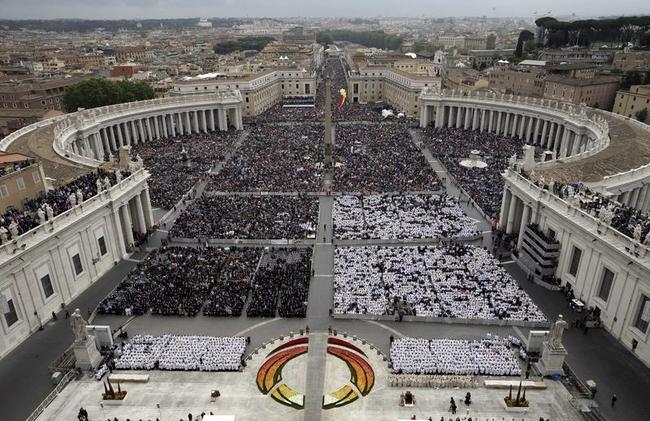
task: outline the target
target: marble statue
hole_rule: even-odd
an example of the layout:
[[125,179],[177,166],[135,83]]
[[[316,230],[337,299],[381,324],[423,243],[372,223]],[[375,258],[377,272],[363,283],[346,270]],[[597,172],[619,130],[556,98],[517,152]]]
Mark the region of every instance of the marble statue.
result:
[[565,322],[561,313],[558,318],[551,328],[548,335],[548,342],[550,346],[555,347],[562,347],[562,337],[564,329],[568,326],[566,320]]
[[77,203],[77,201],[76,197],[74,193],[70,193],[69,198],[70,199],[68,199],[71,206],[71,207],[75,207]]
[[97,192],[98,194],[102,192],[102,184],[100,179],[97,179],[96,182]]
[[642,232],[642,228],[641,224],[637,224],[634,229],[633,233],[633,237],[636,241],[640,241],[641,239]]
[[80,343],[84,342],[87,338],[86,327],[88,323],[84,320],[78,307],[71,316],[71,325],[73,332],[75,336],[75,342]]
[[46,221],[46,216],[44,211],[40,208],[37,211],[38,219],[39,217],[39,222],[40,224],[44,224]]
[[83,203],[83,194],[80,189],[77,189],[76,194],[75,192],[78,205]]
[[[0,239],[2,244],[6,244],[9,240],[8,230],[3,226],[0,226]],[[650,236],[647,237],[650,238]]]
[[46,204],[45,210],[46,212],[48,221],[51,221],[54,217],[53,212],[53,208],[48,204]]
[[121,171],[120,172],[119,170],[115,172],[116,177],[116,181],[118,185],[122,180],[122,176]]
[[111,186],[110,181],[108,177],[109,176],[105,176],[103,180],[104,188],[104,190],[109,190]]
[[644,240],[643,245],[650,246],[650,234],[646,234],[646,236]]
[[15,221],[12,221],[8,228],[11,235],[11,237],[14,241],[18,236],[19,234],[18,227],[18,223],[17,225]]
[[517,163],[517,158],[516,154],[513,154],[509,159],[509,168],[514,169]]

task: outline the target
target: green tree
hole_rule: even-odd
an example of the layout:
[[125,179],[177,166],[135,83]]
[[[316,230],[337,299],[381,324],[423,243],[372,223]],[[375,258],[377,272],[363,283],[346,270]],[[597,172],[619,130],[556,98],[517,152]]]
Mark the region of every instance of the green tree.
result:
[[271,37],[259,36],[260,37],[253,36],[251,37],[244,37],[237,40],[222,42],[214,46],[214,52],[218,54],[227,54],[235,51],[250,50],[255,50],[260,51],[275,39]]
[[637,71],[630,71],[625,73],[622,80],[621,85],[621,89],[625,90],[630,88],[630,86],[635,85],[641,85],[644,81],[644,75]]
[[647,118],[648,114],[648,109],[646,108],[644,108],[640,110],[635,114],[636,119],[641,122],[645,122]]
[[152,87],[144,81],[135,82],[125,81],[110,81],[105,79],[93,78],[88,80],[82,81],[66,88],[62,99],[64,108],[68,112],[73,112],[80,108],[86,109],[121,103],[150,99],[155,98],[155,93]]

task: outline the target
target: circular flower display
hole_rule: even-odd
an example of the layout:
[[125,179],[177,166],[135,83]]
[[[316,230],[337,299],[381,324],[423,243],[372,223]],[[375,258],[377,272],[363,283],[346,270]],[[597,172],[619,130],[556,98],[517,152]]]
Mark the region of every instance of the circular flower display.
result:
[[[350,372],[350,382],[332,393],[326,393],[323,399],[323,409],[329,409],[344,406],[368,394],[374,385],[375,378],[373,369],[368,361],[367,356],[360,348],[349,342],[335,337],[328,337],[327,353],[345,362]],[[282,404],[298,409],[304,409],[304,395],[282,381],[282,371],[286,364],[295,358],[306,353],[308,349],[308,337],[299,337],[280,345],[271,351],[257,373],[256,381],[259,389],[263,394],[270,394],[273,399]]]

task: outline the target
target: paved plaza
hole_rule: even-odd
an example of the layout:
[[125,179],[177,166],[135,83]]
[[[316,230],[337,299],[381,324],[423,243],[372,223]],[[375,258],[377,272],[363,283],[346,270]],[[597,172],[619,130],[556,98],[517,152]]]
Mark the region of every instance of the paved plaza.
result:
[[[256,385],[256,376],[267,354],[276,347],[287,341],[278,340],[255,353],[241,372],[221,372],[217,373],[189,372],[134,371],[129,373],[147,374],[150,378],[149,383],[125,383],[120,386],[127,391],[127,397],[121,405],[100,405],[99,397],[103,391],[102,383],[89,378],[70,384],[53,404],[42,414],[43,419],[58,421],[73,419],[81,405],[89,412],[91,419],[156,419],[186,419],[188,412],[197,415],[202,412],[223,415],[235,415],[236,419],[249,420],[263,419],[272,421],[313,419],[311,413],[280,404],[267,395],[261,394]],[[319,411],[320,419],[329,421],[370,419],[383,420],[410,419],[413,414],[420,419],[431,417],[437,421],[443,415],[450,416],[448,409],[450,396],[460,403],[468,390],[472,393],[472,405],[459,404],[458,416],[468,415],[480,419],[509,417],[502,401],[508,390],[479,388],[465,389],[460,388],[438,389],[388,386],[388,369],[383,357],[367,344],[352,340],[348,336],[347,340],[365,352],[374,371],[375,383],[370,393],[345,406]],[[568,393],[560,383],[549,381],[545,390],[527,391],[531,406],[525,414],[514,414],[519,419],[536,420],[540,417],[566,421],[579,421],[580,417],[571,406]],[[313,343],[326,338],[326,334],[312,334],[309,338],[309,352],[291,360],[282,370],[281,382],[301,394],[312,390],[313,379],[310,374]],[[320,385],[327,395],[350,383],[350,371],[343,361],[328,355],[323,360],[325,376]],[[416,396],[414,407],[399,406],[400,394],[408,390]],[[221,396],[212,403],[210,391],[219,389]],[[316,403],[321,404],[321,395],[317,395]]]

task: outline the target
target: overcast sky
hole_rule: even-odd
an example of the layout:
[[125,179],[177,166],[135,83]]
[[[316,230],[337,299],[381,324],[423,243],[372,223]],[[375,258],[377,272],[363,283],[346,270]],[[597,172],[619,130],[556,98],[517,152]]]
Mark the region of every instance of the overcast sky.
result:
[[204,17],[275,17],[298,16],[324,17],[429,16],[435,17],[454,16],[537,16],[550,11],[555,17],[574,13],[578,16],[650,14],[650,0],[541,0],[536,2],[523,0],[346,0],[139,0],[0,0],[0,18],[16,19],[45,18],[141,19],[146,18]]

